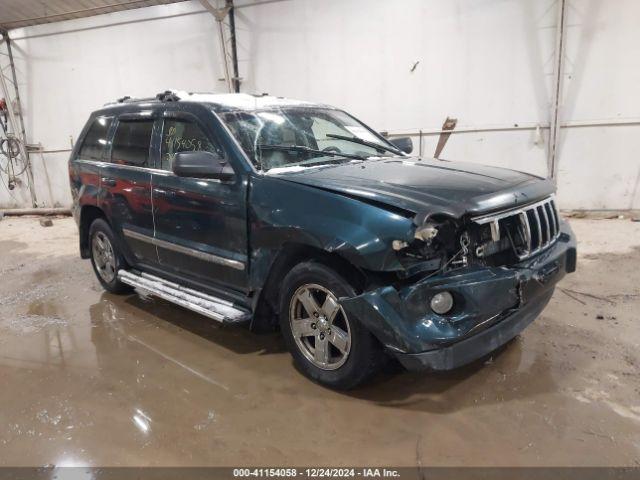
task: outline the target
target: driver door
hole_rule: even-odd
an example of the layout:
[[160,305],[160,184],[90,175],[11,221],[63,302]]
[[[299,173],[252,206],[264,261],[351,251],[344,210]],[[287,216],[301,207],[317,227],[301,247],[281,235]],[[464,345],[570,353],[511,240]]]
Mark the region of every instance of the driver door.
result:
[[225,182],[213,179],[179,177],[172,172],[171,165],[176,153],[188,151],[208,151],[225,156],[212,119],[207,125],[197,117],[183,111],[166,111],[163,115],[161,137],[160,166],[152,172],[152,198],[155,229],[155,242],[161,267],[171,274],[214,287],[222,287],[242,291],[247,288],[247,247],[246,184],[240,175],[235,175],[232,181]]

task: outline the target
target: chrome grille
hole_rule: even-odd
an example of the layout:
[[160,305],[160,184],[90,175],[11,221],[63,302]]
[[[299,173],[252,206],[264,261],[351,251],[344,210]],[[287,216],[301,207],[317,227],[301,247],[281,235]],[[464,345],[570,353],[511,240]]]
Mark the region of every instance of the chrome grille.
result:
[[521,261],[542,251],[554,243],[560,234],[560,224],[554,194],[542,201],[519,208],[488,215],[473,218],[472,221],[479,225],[490,225],[492,241],[498,243],[501,239],[501,229],[504,230],[506,224],[515,225],[515,231],[508,231],[509,238],[514,245],[516,255]]

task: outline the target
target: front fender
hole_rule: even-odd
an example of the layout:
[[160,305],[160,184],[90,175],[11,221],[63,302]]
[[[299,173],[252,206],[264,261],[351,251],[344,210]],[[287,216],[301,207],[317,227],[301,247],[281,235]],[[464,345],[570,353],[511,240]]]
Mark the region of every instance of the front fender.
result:
[[252,179],[249,197],[250,243],[252,263],[259,266],[269,259],[273,259],[282,246],[288,243],[305,245],[338,254],[355,266],[367,270],[383,272],[396,271],[403,268],[399,262],[392,247],[393,239],[410,240],[415,227],[412,222],[412,214],[401,214],[336,193],[267,176],[257,176]]

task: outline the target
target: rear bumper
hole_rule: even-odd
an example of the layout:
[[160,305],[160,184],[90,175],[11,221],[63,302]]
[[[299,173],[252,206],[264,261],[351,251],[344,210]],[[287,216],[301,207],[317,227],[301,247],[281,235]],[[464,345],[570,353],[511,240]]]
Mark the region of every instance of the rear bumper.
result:
[[[390,286],[377,289],[352,298],[341,299],[340,303],[348,314],[358,318],[409,370],[449,370],[464,365],[484,356],[514,338],[540,314],[550,300],[557,282],[576,268],[576,241],[567,222],[562,222],[560,238],[552,247],[533,258],[512,267],[472,267],[429,278],[398,290]],[[443,316],[433,313],[429,307],[431,297],[442,290],[451,291],[456,305],[451,313]]]

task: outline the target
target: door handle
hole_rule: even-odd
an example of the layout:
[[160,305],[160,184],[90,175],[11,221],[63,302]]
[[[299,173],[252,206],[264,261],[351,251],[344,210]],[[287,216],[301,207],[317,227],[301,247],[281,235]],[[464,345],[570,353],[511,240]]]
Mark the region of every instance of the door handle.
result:
[[111,187],[115,187],[116,185],[116,181],[115,179],[106,177],[102,177],[101,179],[101,183],[107,186]]

